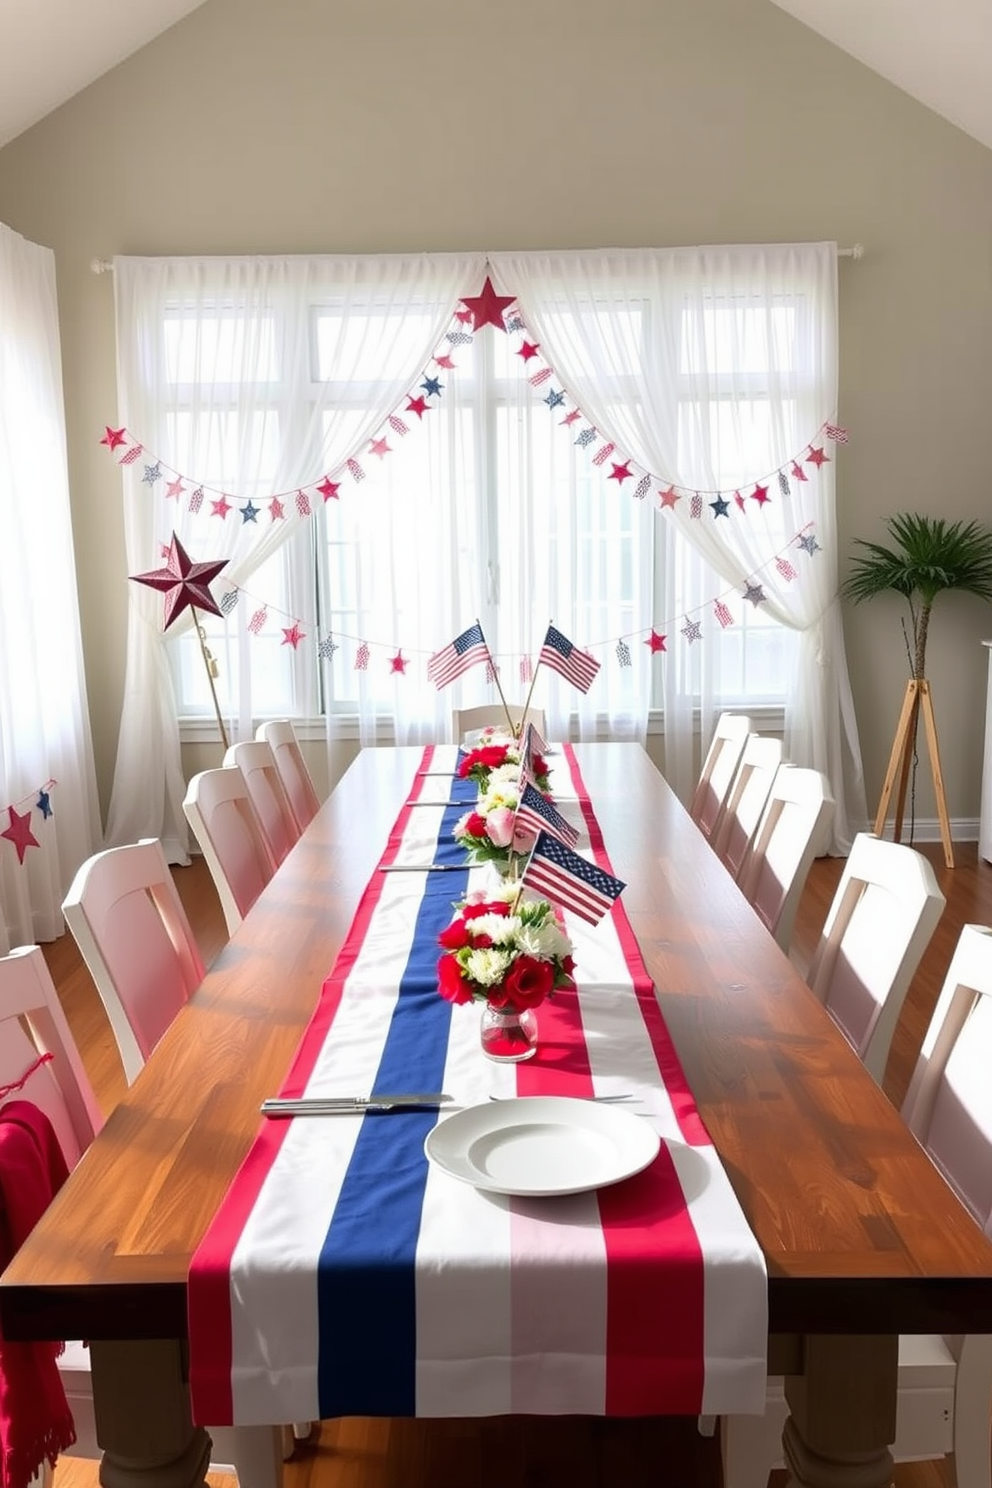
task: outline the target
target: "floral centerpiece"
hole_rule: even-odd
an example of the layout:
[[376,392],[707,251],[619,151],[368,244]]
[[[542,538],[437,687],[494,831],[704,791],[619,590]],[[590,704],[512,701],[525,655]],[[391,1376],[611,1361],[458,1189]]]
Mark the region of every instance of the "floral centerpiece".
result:
[[533,1010],[556,990],[571,987],[574,965],[571,942],[562,928],[553,905],[545,899],[528,899],[516,884],[488,895],[475,892],[456,905],[457,915],[438,938],[443,951],[437,965],[440,995],[452,1003],[485,1002],[481,1034],[483,1051],[496,1060],[516,1062],[536,1052],[537,1024]]
[[535,842],[535,832],[516,825],[515,819],[519,796],[519,767],[514,764],[505,764],[491,769],[485,788],[481,788],[476,807],[462,816],[453,826],[453,835],[456,841],[466,849],[474,863],[491,863],[502,878],[514,877],[519,859],[529,853]]
[[[467,752],[458,765],[458,777],[475,781],[482,792],[486,790],[494,773],[510,770],[514,779],[518,778],[521,754],[518,742],[511,739],[500,739],[496,737],[490,742],[481,742]],[[534,753],[531,757],[531,773],[535,783],[542,792],[549,791],[549,772],[543,756]]]

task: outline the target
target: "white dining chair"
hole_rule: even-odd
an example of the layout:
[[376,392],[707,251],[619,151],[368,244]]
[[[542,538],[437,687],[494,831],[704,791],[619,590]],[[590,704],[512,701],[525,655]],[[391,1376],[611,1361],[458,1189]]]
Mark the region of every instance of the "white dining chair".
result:
[[183,803],[184,811],[214,881],[229,934],[233,934],[275,871],[276,864],[266,841],[244,777],[239,769],[221,767],[201,772],[191,777]]
[[706,838],[712,840],[719,825],[721,815],[749,735],[752,731],[750,718],[746,715],[725,711],[719,716],[689,808],[690,815]]
[[[500,704],[488,704],[469,708],[453,710],[452,717],[453,736],[456,742],[460,743],[485,728],[492,727],[508,730],[507,710]],[[545,713],[541,708],[529,708],[526,717],[535,727],[543,739],[547,739]],[[515,731],[519,731],[523,710],[520,705],[509,705],[509,712]]]
[[909,846],[862,833],[855,837],[807,974],[807,981],[877,1083],[882,1083],[893,1034],[908,988],[946,904],[929,860]]
[[108,1015],[129,1085],[134,1080],[169,1024],[204,977],[205,966],[158,839],[143,839],[140,843],[108,849],[93,855],[79,868],[62,904],[64,917],[95,984]]
[[299,838],[301,832],[275,762],[272,750],[265,741],[246,740],[231,745],[224,756],[223,767],[238,769],[243,776],[265,838],[276,866],[282,862]]
[[[103,1124],[96,1097],[71,1033],[40,947],[25,945],[0,958],[0,1086],[20,1084],[13,1098],[30,1102],[48,1117],[70,1172],[74,1168]],[[284,1428],[261,1426],[242,1428],[213,1428],[212,1471],[236,1472],[241,1488],[279,1488],[281,1477],[280,1459],[292,1449],[292,1435]],[[83,1342],[69,1339],[57,1362],[76,1432],[76,1443],[62,1455],[85,1458],[101,1457],[95,1418],[89,1351]],[[44,1471],[38,1475],[43,1484],[51,1479]]]
[[265,721],[256,728],[256,740],[266,743],[272,751],[273,759],[287,796],[300,834],[319,811],[319,799],[291,721],[286,719]]
[[[992,1084],[988,1076],[992,1039],[992,927],[965,924],[961,932],[901,1110],[908,1126],[985,1233],[992,1233]],[[955,1488],[990,1488],[990,1402],[992,1398],[992,1335],[900,1335],[896,1431],[891,1450],[895,1462],[951,1458]],[[721,1439],[725,1488],[765,1488],[770,1471],[783,1465],[781,1438],[787,1411],[782,1378],[771,1378],[764,1416],[729,1416],[722,1422]]]
[[784,763],[776,774],[765,810],[739,871],[738,882],[747,899],[782,949],[788,952],[801,895],[815,856],[825,849],[827,832],[833,817],[834,804],[825,775],[816,770]]
[[783,746],[779,739],[751,732],[747,739],[716,831],[711,840],[715,851],[733,877],[737,878],[766,806],[776,774],[782,762]]

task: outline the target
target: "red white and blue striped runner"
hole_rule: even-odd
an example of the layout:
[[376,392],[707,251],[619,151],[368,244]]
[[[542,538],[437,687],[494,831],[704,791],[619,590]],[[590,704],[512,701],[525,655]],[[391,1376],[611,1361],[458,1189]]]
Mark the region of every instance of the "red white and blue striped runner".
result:
[[[489,868],[432,874],[374,873],[281,1092],[285,1095],[445,1089],[462,1106],[500,1095],[629,1093],[669,1144],[642,1174],[591,1193],[531,1201],[482,1193],[428,1164],[422,1148],[436,1113],[267,1122],[190,1264],[189,1289],[191,1388],[195,1420],[211,1425],[250,1424],[356,1415],[447,1417],[518,1413],[635,1415],[757,1412],[765,1408],[767,1288],[763,1257],[697,1113],[620,901],[596,927],[566,915],[577,964],[578,988],[541,1005],[539,1054],[523,1066],[496,1065],[480,1052],[477,1005],[452,1007],[436,993],[437,933],[450,921],[453,900],[488,882]],[[409,800],[466,801],[434,810],[402,808],[381,863],[461,862],[450,829],[476,795],[473,784],[418,773]],[[557,805],[580,830],[578,849],[612,870],[573,752],[566,746],[552,782]],[[454,749],[427,749],[419,771],[455,766]]]

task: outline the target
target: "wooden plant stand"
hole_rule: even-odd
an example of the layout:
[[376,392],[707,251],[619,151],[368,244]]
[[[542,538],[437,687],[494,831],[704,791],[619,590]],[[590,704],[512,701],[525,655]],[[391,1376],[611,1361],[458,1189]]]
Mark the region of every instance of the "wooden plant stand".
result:
[[887,811],[891,794],[898,775],[898,791],[895,810],[894,841],[901,839],[907,789],[921,710],[923,717],[932,771],[940,829],[946,866],[952,869],[955,865],[939,753],[935,719],[928,680],[909,679],[887,769],[873,829],[877,836],[884,835]]

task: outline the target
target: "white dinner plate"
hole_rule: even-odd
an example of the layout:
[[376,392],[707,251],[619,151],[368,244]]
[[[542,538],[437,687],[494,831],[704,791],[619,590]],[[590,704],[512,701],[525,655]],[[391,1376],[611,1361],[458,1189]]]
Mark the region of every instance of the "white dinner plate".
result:
[[523,1196],[547,1196],[584,1192],[617,1182],[646,1168],[659,1152],[660,1138],[649,1122],[629,1111],[577,1098],[538,1096],[483,1103],[448,1115],[429,1133],[424,1146],[428,1159],[452,1176],[487,1191]]

